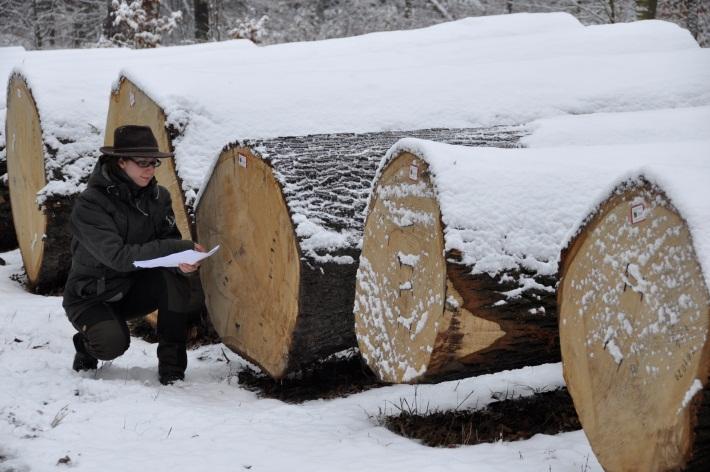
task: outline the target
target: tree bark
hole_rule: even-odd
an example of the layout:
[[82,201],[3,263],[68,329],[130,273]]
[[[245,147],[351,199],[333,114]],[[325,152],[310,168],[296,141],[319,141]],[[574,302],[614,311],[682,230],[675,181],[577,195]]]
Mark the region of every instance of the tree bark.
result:
[[11,250],[17,248],[17,241],[12,217],[10,197],[7,177],[3,178],[7,171],[7,164],[5,160],[0,160],[0,252]]

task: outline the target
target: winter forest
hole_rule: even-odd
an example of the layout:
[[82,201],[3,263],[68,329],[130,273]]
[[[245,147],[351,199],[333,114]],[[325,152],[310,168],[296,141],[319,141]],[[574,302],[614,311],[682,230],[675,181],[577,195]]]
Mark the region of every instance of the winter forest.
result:
[[710,0],[0,0],[0,472],[91,471],[210,472],[708,472],[710,464]]
[[702,46],[710,46],[710,4],[704,0],[309,0],[52,0],[0,0],[0,46],[18,45],[30,49],[109,47],[117,45],[140,48],[245,38],[264,44],[325,39],[358,35],[369,32],[417,28],[464,17],[526,12],[568,12],[585,24],[604,24],[656,18],[671,21],[689,30]]

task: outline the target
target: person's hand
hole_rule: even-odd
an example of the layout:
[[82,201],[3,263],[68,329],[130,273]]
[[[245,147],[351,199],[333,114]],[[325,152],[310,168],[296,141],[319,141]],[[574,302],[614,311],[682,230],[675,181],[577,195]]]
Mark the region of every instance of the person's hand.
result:
[[[201,262],[197,262],[194,264],[188,264],[184,263],[179,265],[179,269],[184,273],[190,273],[194,272],[198,270]],[[194,243],[194,250],[198,252],[206,252],[205,248],[201,245],[197,243]]]

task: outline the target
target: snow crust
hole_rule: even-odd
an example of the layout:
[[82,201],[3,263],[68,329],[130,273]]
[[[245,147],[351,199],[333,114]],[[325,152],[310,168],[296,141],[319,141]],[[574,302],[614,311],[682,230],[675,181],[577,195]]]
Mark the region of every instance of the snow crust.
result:
[[[0,268],[0,376],[0,449],[3,470],[32,471],[59,470],[65,467],[78,471],[100,471],[150,470],[156,472],[183,470],[233,471],[237,470],[310,472],[371,470],[393,472],[423,470],[470,471],[472,466],[484,472],[559,470],[602,471],[582,431],[549,436],[540,434],[526,441],[501,442],[456,448],[430,448],[392,433],[377,423],[379,413],[396,414],[402,400],[422,411],[429,409],[481,408],[502,394],[529,395],[537,390],[554,388],[563,384],[561,364],[550,364],[433,385],[398,385],[381,387],[344,398],[311,401],[295,405],[261,397],[239,386],[236,376],[248,363],[219,344],[188,351],[189,363],[185,382],[167,388],[157,382],[156,346],[133,337],[129,350],[117,360],[102,364],[97,373],[74,373],[70,367],[74,349],[70,338],[74,331],[64,315],[60,297],[46,297],[30,294],[8,277],[22,269],[19,251],[0,254],[9,264]],[[72,460],[67,467],[56,463],[66,455]],[[231,363],[224,362],[226,351]]]
[[710,275],[710,163],[708,156],[710,141],[704,140],[681,142],[595,146],[571,146],[530,149],[467,148],[408,138],[400,141],[390,149],[381,163],[379,173],[393,157],[405,151],[414,153],[429,164],[444,224],[445,250],[460,250],[463,264],[470,266],[473,273],[497,274],[509,270],[518,270],[538,275],[553,275],[557,272],[559,251],[580,222],[600,200],[600,195],[608,195],[620,180],[640,171],[661,184],[688,222],[706,278]]
[[[165,111],[169,123],[184,132],[175,141],[177,167],[185,192],[199,190],[206,177],[206,172],[225,144],[244,139],[328,133],[423,129],[436,127],[459,128],[519,124],[540,118],[560,115],[710,104],[710,93],[705,85],[710,79],[710,51],[701,50],[686,31],[662,21],[583,27],[564,15],[536,14],[473,18],[413,31],[371,34],[352,38],[248,48],[232,56],[184,54],[178,58],[179,65],[167,67],[165,62],[126,68],[121,73],[137,85]],[[190,71],[187,75],[173,72],[177,66]]]

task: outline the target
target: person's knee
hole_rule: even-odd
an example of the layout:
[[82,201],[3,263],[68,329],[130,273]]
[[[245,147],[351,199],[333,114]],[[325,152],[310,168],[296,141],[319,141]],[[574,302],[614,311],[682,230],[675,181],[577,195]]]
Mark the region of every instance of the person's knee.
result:
[[102,321],[92,326],[85,331],[86,342],[85,343],[87,350],[90,354],[98,359],[106,361],[114,359],[120,356],[128,349],[130,342],[130,337],[126,329],[116,320],[109,320],[107,321]]

